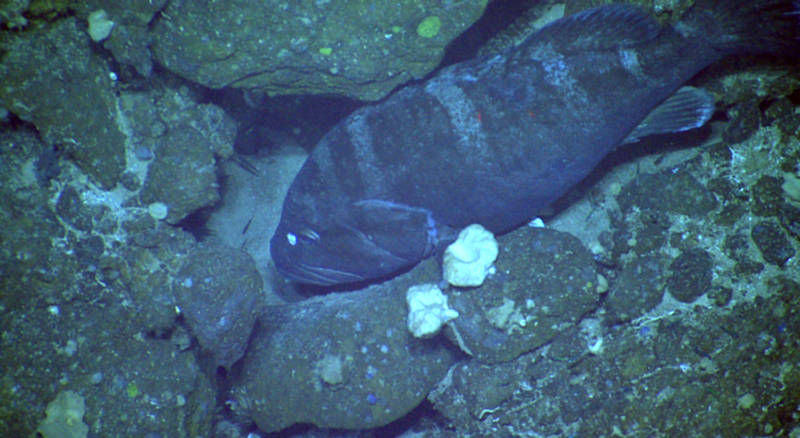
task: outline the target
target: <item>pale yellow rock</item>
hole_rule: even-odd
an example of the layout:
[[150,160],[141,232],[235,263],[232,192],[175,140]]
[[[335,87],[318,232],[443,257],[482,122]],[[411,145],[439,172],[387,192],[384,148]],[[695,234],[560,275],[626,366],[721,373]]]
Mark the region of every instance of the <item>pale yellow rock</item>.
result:
[[493,326],[510,334],[516,331],[520,331],[526,327],[528,321],[522,313],[521,309],[517,307],[515,301],[507,297],[503,297],[503,304],[486,310],[486,316],[488,320]]
[[98,42],[106,39],[110,34],[115,24],[109,17],[106,11],[102,9],[91,12],[87,19],[88,25],[88,29],[87,31],[93,41]]
[[337,355],[327,354],[316,363],[316,370],[321,379],[326,383],[330,385],[338,385],[344,381],[344,366],[341,357]]
[[596,290],[598,294],[601,294],[607,292],[609,287],[608,282],[608,280],[603,275],[598,273],[597,276],[597,283]]
[[784,173],[784,181],[782,187],[786,200],[790,203],[800,208],[800,176],[790,173]]
[[162,220],[166,218],[168,214],[168,206],[161,202],[154,202],[148,205],[148,212],[151,217],[157,220]]
[[46,409],[46,418],[41,422],[37,428],[37,432],[45,438],[61,438],[65,437],[76,438],[86,438],[89,428],[83,421],[83,417],[85,413],[85,402],[83,397],[72,391],[61,391],[53,401],[49,403]]
[[744,410],[752,408],[756,401],[755,397],[751,393],[746,393],[737,399],[737,407]]

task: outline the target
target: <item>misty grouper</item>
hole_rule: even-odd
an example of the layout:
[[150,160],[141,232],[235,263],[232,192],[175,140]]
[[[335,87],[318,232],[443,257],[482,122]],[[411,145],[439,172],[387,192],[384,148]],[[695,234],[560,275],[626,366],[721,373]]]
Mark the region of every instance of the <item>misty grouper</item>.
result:
[[426,82],[401,89],[381,103],[359,109],[333,128],[318,144],[292,184],[283,207],[281,221],[271,241],[271,254],[278,270],[294,281],[325,285],[370,281],[416,264],[452,239],[454,231],[476,222],[495,233],[504,233],[526,222],[592,171],[599,161],[619,145],[647,135],[688,130],[703,125],[713,113],[713,101],[703,90],[681,86],[705,67],[728,55],[768,52],[797,54],[799,28],[797,7],[792,1],[776,0],[718,2],[701,0],[672,27],[663,27],[641,9],[625,5],[610,5],[591,9],[554,22],[503,53],[450,66]]

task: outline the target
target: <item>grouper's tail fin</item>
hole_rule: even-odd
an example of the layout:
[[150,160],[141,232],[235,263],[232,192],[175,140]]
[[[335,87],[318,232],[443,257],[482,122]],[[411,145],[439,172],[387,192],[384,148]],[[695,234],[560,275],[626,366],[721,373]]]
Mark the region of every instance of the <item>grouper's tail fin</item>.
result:
[[676,26],[676,30],[689,32],[692,36],[706,39],[708,43],[723,55],[771,53],[800,58],[800,0],[698,0],[693,8],[685,14]]

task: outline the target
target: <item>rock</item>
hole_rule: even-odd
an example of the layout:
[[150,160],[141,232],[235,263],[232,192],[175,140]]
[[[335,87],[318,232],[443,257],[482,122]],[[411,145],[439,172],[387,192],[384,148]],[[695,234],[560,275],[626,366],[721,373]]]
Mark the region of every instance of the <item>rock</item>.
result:
[[[140,194],[140,201],[146,205],[160,203],[167,207],[166,223],[175,224],[192,212],[219,200],[216,166],[217,160],[229,157],[233,152],[232,146],[236,130],[233,120],[218,107],[207,104],[197,104],[179,92],[168,90],[162,94],[146,93],[127,93],[122,96],[122,106],[131,128],[131,141],[138,146],[145,145],[153,150],[154,158],[146,161],[147,173]],[[162,131],[163,124],[168,128]]]
[[780,216],[780,221],[783,227],[796,239],[800,239],[800,207],[797,207],[788,202],[783,205]]
[[87,231],[91,230],[92,224],[92,213],[89,208],[85,205],[81,196],[75,188],[71,186],[67,186],[59,194],[55,209],[58,216],[67,224],[81,231]]
[[179,307],[172,286],[176,273],[185,265],[195,246],[194,240],[190,234],[168,226],[162,222],[157,222],[147,213],[141,212],[137,215],[131,214],[122,227],[128,235],[128,243],[120,247],[115,258],[121,281],[128,288],[126,298],[137,310],[134,314],[135,322],[130,322],[148,332],[155,333],[169,333],[174,329],[178,316],[175,309]]
[[261,299],[262,280],[251,258],[246,253],[233,248],[200,244],[186,258],[186,263],[177,276],[174,285],[175,296],[188,325],[203,349],[214,356],[216,365],[228,368],[243,355],[257,317],[263,310]]
[[510,399],[514,391],[518,389],[517,385],[520,375],[524,374],[523,366],[517,361],[489,365],[483,364],[479,361],[473,360],[454,365],[446,376],[428,396],[435,409],[448,419],[459,424],[468,424],[474,419],[481,419]]
[[[85,423],[89,425],[92,436],[211,436],[211,422],[215,409],[215,393],[192,351],[179,351],[168,337],[175,322],[175,303],[168,300],[172,293],[166,273],[174,270],[168,261],[187,251],[177,242],[171,242],[162,232],[155,240],[160,246],[150,249],[139,249],[121,230],[101,235],[96,222],[88,232],[76,232],[54,212],[53,199],[57,192],[39,188],[35,176],[16,172],[35,157],[36,149],[45,147],[27,129],[1,131],[4,144],[14,143],[16,148],[5,148],[0,161],[0,201],[6,220],[0,230],[4,250],[0,252],[0,264],[3,268],[1,295],[3,337],[0,341],[0,367],[9,381],[19,382],[18,389],[3,392],[1,403],[0,436],[34,436],[39,421],[44,418],[44,408],[59,390],[78,392],[85,400]],[[81,421],[76,413],[59,424],[76,430]],[[151,324],[153,312],[167,314],[158,325]],[[47,436],[50,426],[40,424],[40,431]],[[86,195],[83,187],[74,193]],[[129,211],[123,217],[132,217],[136,213]],[[72,180],[69,187],[81,185]],[[155,223],[147,214],[139,212],[146,218]],[[74,210],[66,209],[65,218]]]
[[[107,38],[102,41],[103,47],[111,51],[116,61],[120,64],[130,66],[140,75],[144,77],[151,77],[153,61],[149,47],[151,43],[151,37],[148,30],[153,19],[164,7],[166,0],[131,0],[123,2],[107,2],[100,0],[90,0],[76,5],[78,17],[89,13],[87,19],[91,23],[91,13],[102,7],[107,13],[107,20],[114,22],[113,30]],[[125,69],[120,69],[121,73],[125,73]]]
[[487,1],[431,3],[411,3],[380,0],[369,2],[340,2],[334,1],[294,2],[270,1],[240,1],[235,8],[223,3],[169,2],[152,29],[154,57],[168,69],[186,78],[212,88],[229,86],[258,90],[271,94],[336,94],[363,100],[377,100],[402,83],[425,76],[439,64],[447,44],[481,16]]
[[[731,437],[762,433],[766,425],[781,431],[782,406],[772,406],[770,396],[764,393],[765,389],[791,401],[794,408],[799,398],[800,372],[793,369],[781,379],[763,377],[779,375],[787,362],[800,358],[800,351],[795,347],[795,335],[800,329],[800,285],[785,278],[772,277],[772,297],[737,303],[719,312],[705,310],[688,312],[678,311],[661,313],[658,318],[639,320],[636,324],[600,325],[607,349],[600,355],[587,355],[574,328],[562,332],[546,346],[507,363],[487,365],[475,360],[464,361],[453,366],[446,377],[429,396],[434,408],[449,420],[452,436],[497,436],[499,424],[511,435],[522,435],[533,429],[538,436],[602,436],[611,424],[619,423],[622,430],[636,430],[637,435],[646,436],[650,430],[675,430],[677,436],[711,436],[732,428]],[[686,406],[722,404],[726,409],[685,419]],[[755,395],[755,404],[749,410],[737,409],[738,400],[747,393]],[[718,390],[710,393],[707,386],[713,382]],[[621,416],[619,412],[633,412],[632,416]]]
[[735,105],[729,112],[729,116],[731,120],[722,134],[723,141],[728,144],[733,144],[742,142],[746,140],[758,130],[762,116],[758,101],[750,100]]
[[691,217],[701,217],[707,214],[715,208],[717,203],[712,194],[696,179],[688,172],[671,173],[669,170],[653,174],[641,174],[623,187],[618,199],[621,209],[627,212],[634,204],[641,209],[645,208],[687,215]]
[[144,77],[150,77],[153,67],[152,58],[148,45],[150,42],[150,36],[145,26],[136,26],[128,24],[121,24],[115,28],[109,39],[105,43],[114,56],[115,59],[122,64],[129,65],[135,69],[138,74]]
[[0,66],[0,73],[4,86],[0,88],[0,98],[5,107],[25,121],[33,122],[47,145],[61,145],[80,168],[106,189],[116,186],[125,166],[124,136],[117,127],[115,96],[109,69],[104,61],[92,52],[88,36],[79,27],[74,18],[68,18],[30,32],[20,33],[4,45],[6,53]]
[[344,293],[332,293],[289,306],[271,306],[264,316],[244,359],[240,378],[232,391],[236,413],[247,415],[265,432],[278,431],[296,423],[310,423],[322,428],[364,429],[382,426],[405,415],[421,402],[454,361],[453,349],[440,337],[421,339],[413,337],[406,327],[406,306],[403,291],[419,280],[409,273],[388,282],[357,291]]
[[691,302],[708,291],[711,287],[712,283],[712,275],[713,259],[709,253],[699,248],[695,248],[683,252],[670,264],[669,268],[672,273],[667,282],[668,289],[671,295],[678,300],[684,302]]
[[492,363],[508,361],[549,341],[554,336],[577,322],[583,315],[599,305],[598,276],[592,256],[574,236],[551,229],[524,227],[500,238],[501,253],[496,263],[496,273],[479,288],[464,290],[455,290],[450,293],[450,304],[461,316],[450,322],[446,329],[446,334],[466,352],[483,362]]
[[84,438],[88,435],[89,428],[83,421],[83,417],[85,413],[85,401],[83,397],[73,391],[61,391],[52,402],[48,404],[46,411],[47,416],[37,428],[37,432],[46,438]]
[[617,277],[604,303],[604,307],[609,311],[610,320],[619,322],[632,320],[644,314],[659,304],[662,300],[665,289],[664,268],[661,264],[660,257],[649,255],[638,257],[625,265]]
[[736,262],[735,270],[738,274],[751,275],[760,272],[764,267],[763,263],[757,262],[751,258],[751,251],[750,238],[742,232],[737,234],[731,234],[727,236],[723,244],[723,248],[727,256]]
[[751,237],[755,243],[765,261],[771,264],[782,266],[792,257],[795,255],[795,250],[780,226],[770,221],[762,221],[753,226],[751,230]]
[[751,186],[751,207],[753,215],[765,217],[777,216],[783,203],[784,199],[781,179],[770,176],[764,175],[759,178],[757,182]]

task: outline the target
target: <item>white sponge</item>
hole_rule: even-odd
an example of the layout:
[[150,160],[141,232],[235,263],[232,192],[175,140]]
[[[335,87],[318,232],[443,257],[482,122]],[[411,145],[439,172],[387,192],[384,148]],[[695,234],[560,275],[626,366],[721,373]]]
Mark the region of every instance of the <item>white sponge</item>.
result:
[[490,272],[492,266],[498,255],[498,245],[492,233],[478,224],[473,224],[463,229],[455,242],[448,246],[444,254],[443,261],[444,279],[453,286],[464,287],[481,285],[486,277]]
[[410,332],[417,338],[425,338],[430,337],[436,334],[444,324],[458,317],[459,313],[448,306],[447,296],[443,294],[437,285],[433,284],[422,284],[410,287],[407,291],[406,298],[409,310],[408,319],[408,327]]

